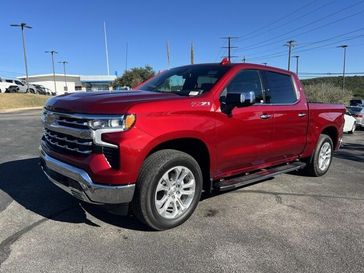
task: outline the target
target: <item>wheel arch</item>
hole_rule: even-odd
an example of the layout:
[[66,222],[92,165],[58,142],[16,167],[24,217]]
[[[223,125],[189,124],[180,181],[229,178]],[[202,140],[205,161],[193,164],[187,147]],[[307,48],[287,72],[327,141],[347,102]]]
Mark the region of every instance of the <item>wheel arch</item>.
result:
[[166,140],[154,146],[148,153],[146,158],[152,154],[158,151],[165,149],[172,149],[187,153],[191,156],[197,161],[200,166],[203,176],[203,190],[210,192],[211,188],[210,172],[211,162],[211,154],[208,147],[204,141],[198,138],[194,137],[184,137],[182,138],[178,138]]
[[338,144],[339,139],[338,141],[339,134],[337,128],[334,126],[329,126],[322,130],[321,134],[325,134],[329,136],[331,139],[333,143],[334,149],[336,149]]

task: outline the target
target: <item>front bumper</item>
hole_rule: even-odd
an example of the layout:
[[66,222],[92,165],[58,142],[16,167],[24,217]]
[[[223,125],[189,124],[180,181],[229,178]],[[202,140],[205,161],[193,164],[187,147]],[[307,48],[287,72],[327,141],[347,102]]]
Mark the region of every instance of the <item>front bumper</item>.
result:
[[96,184],[92,181],[90,177],[86,171],[60,161],[48,155],[41,148],[40,150],[41,166],[48,179],[60,188],[77,198],[88,203],[97,204],[117,204],[128,203],[132,201],[135,189],[135,185],[133,184],[118,186],[112,186]]

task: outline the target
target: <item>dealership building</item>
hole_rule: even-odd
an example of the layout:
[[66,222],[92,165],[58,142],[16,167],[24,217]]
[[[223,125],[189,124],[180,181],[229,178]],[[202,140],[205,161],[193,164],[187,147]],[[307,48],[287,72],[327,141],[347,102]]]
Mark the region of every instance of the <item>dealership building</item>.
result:
[[[70,92],[75,91],[91,91],[108,90],[112,90],[111,83],[116,79],[116,75],[73,75],[55,74],[55,84],[54,83],[54,78],[53,74],[41,74],[37,75],[31,75],[27,78],[30,84],[38,84],[50,89],[53,93],[55,90],[58,96],[68,91]],[[23,75],[22,77],[17,77],[22,80],[27,79]],[[55,85],[56,83],[56,91],[55,89]]]

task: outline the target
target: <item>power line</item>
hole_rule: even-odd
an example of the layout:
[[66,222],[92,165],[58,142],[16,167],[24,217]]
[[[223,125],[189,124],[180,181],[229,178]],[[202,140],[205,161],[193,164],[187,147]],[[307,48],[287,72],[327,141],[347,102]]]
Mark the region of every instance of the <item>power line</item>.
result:
[[[296,13],[309,6],[316,1],[312,1],[307,4],[302,6],[302,7],[297,9],[292,12],[269,24],[259,30],[253,31],[248,34],[243,36],[245,40],[246,39],[249,39],[260,36],[273,30],[279,29],[286,26],[286,24],[283,24],[279,26],[272,26],[274,25],[278,22],[284,21],[284,20],[289,18]],[[295,17],[294,20],[296,21],[305,17],[309,15],[312,15],[312,13],[316,12],[325,7],[331,4],[335,1],[329,1],[329,2],[322,5],[316,8],[312,11],[311,10],[302,15],[298,17]],[[268,29],[262,32],[260,31],[265,28],[266,28],[269,27]],[[252,34],[254,34],[252,36],[248,36]]]
[[[301,29],[318,22],[326,19],[343,11],[351,8],[355,6],[364,2],[364,1],[360,1],[351,5],[340,10],[330,14],[324,17],[311,22],[302,26],[296,28],[288,32],[282,34],[278,36],[275,36],[275,38],[278,38],[286,36]],[[355,16],[360,14],[364,12],[364,10],[360,11],[340,18],[319,26],[313,28],[295,35],[295,37],[304,35],[305,34],[322,28],[336,23]],[[254,43],[248,47],[240,49],[242,50],[252,50],[254,49],[268,46],[280,41],[282,40],[280,39],[268,39],[262,41],[258,43]]]
[[[364,27],[362,27],[353,31],[348,32],[333,36],[332,37],[317,41],[305,43],[300,43],[301,45],[296,48],[300,48],[299,49],[310,47],[311,45],[318,44],[328,41],[337,39],[337,38],[363,30],[364,30]],[[338,42],[342,41],[346,41],[346,39],[350,39],[349,40],[353,37],[348,37],[343,40],[338,41]],[[262,56],[259,54],[254,54],[256,55],[252,55],[252,57],[257,56]],[[277,52],[280,53],[286,52],[284,51]],[[356,37],[360,37],[358,36],[353,36]],[[277,53],[273,53],[276,54],[278,54]],[[270,56],[269,54],[268,56]],[[361,38],[361,35],[360,36]]]
[[[326,48],[332,48],[327,46],[337,45],[338,43],[345,42],[352,40],[354,40],[360,38],[364,38],[364,34],[361,35],[359,35],[350,37],[340,40],[326,44],[319,46],[312,47],[306,48],[308,46],[297,46],[295,53],[300,53],[310,51],[317,49]],[[263,59],[263,58],[267,59],[285,56],[286,55],[286,51],[280,51],[271,54],[263,55],[256,57],[251,58],[254,59]]]

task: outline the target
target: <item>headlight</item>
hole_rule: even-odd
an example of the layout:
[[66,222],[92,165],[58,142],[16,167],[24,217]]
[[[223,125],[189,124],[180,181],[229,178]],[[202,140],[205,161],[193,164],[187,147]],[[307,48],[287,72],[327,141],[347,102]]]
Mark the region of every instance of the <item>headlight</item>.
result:
[[95,130],[100,129],[117,129],[117,128],[125,131],[129,129],[134,125],[136,118],[134,114],[129,114],[118,117],[103,118],[91,120],[89,122],[89,126],[93,129]]

